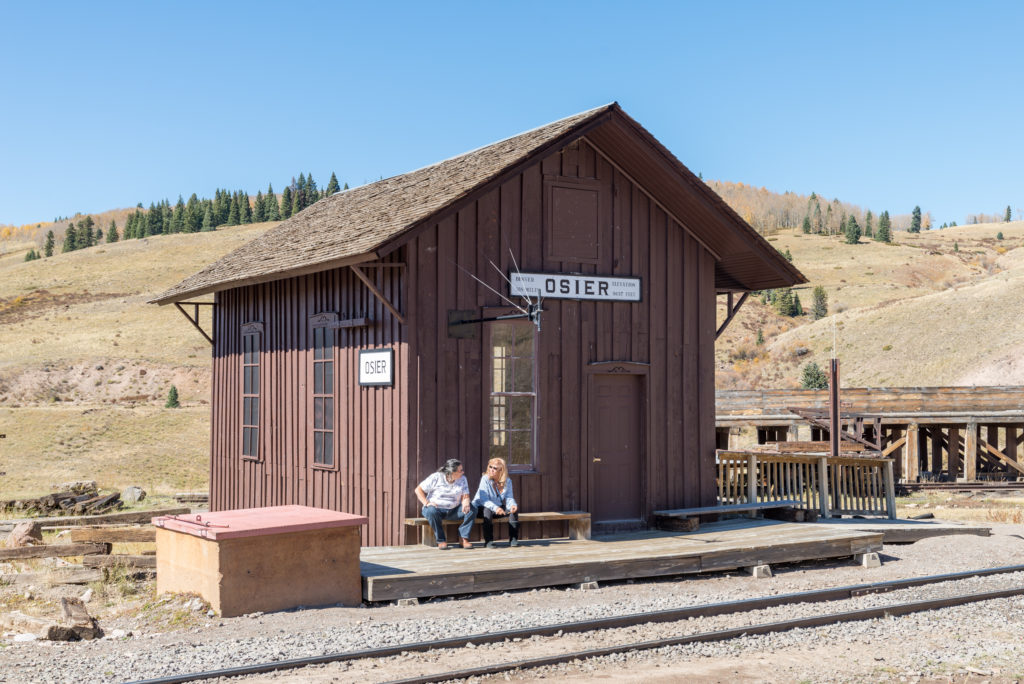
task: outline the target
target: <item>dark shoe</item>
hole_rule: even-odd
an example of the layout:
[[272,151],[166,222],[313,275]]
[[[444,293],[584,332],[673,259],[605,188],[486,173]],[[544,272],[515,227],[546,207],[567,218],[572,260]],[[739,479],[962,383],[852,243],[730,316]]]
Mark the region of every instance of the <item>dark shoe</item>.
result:
[[461,539],[461,544],[462,548],[467,549],[471,549],[473,548],[473,544],[468,539],[464,538]]
[[509,545],[511,547],[518,547],[519,545],[518,539],[514,538],[510,540]]
[[495,544],[493,541],[489,541],[485,543],[485,547],[488,548],[495,548]]

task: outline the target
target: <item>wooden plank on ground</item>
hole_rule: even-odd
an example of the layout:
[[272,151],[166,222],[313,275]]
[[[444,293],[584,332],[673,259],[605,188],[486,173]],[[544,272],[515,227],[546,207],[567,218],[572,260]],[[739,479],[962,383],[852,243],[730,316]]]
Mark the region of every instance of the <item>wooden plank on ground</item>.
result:
[[83,566],[90,568],[95,568],[114,567],[119,566],[137,568],[156,568],[156,555],[136,555],[118,554],[116,555],[96,555],[83,557]]
[[40,586],[53,586],[67,584],[82,585],[105,580],[103,570],[79,567],[57,569],[46,572],[13,573],[0,575],[0,584],[25,586],[29,585]]
[[93,554],[105,554],[109,552],[109,548],[106,544],[92,543],[73,543],[71,544],[58,544],[31,546],[9,549],[0,549],[0,561],[6,560],[40,558],[54,558],[59,557],[82,556]]
[[71,542],[131,543],[148,542],[155,542],[156,534],[155,528],[151,526],[137,527],[85,527],[73,529],[71,533]]
[[37,522],[41,524],[44,530],[50,530],[92,525],[113,524],[121,525],[150,523],[152,518],[157,516],[186,514],[192,511],[190,507],[176,507],[175,508],[157,509],[145,511],[136,511],[97,515],[77,516],[56,516],[0,521],[0,528],[12,529],[17,524],[23,522]]
[[780,501],[734,504],[718,506],[663,510],[653,511],[653,515],[665,517],[679,517],[691,515],[710,515],[722,513],[756,511],[796,506],[801,506],[802,502],[794,499],[778,500]]

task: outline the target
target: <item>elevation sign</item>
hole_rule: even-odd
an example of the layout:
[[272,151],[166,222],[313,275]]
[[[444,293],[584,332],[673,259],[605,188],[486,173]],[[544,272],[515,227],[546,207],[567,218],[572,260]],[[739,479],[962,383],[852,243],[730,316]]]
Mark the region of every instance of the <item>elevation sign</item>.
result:
[[641,302],[641,279],[631,277],[515,272],[510,274],[510,295],[515,296],[570,299]]

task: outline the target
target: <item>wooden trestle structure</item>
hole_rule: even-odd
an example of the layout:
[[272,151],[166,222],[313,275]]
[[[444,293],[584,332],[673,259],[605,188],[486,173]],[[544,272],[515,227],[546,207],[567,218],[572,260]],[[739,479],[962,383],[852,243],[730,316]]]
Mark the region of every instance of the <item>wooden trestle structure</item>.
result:
[[[1024,387],[912,387],[908,388],[842,388],[840,423],[843,430],[879,447],[882,457],[893,458],[894,477],[900,482],[1017,480],[1024,477]],[[716,429],[719,449],[728,450],[736,445],[730,443],[730,437],[743,427],[756,428],[758,443],[829,439],[828,431],[814,417],[828,414],[829,390],[737,390],[716,392]]]

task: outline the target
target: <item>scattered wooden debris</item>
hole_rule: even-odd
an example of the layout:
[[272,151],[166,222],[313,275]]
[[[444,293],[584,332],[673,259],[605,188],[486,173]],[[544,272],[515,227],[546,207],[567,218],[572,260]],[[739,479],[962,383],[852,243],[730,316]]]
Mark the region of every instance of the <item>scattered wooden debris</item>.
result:
[[82,556],[97,554],[108,554],[110,550],[110,544],[94,543],[73,543],[71,544],[53,544],[4,549],[0,549],[0,561],[9,560],[16,560],[36,558],[52,558]]
[[83,566],[89,568],[103,568],[116,567],[154,569],[156,568],[156,555],[139,555],[115,554],[113,555],[91,555],[83,557]]
[[179,503],[205,504],[209,504],[209,494],[205,492],[182,492],[174,495],[175,501]]
[[122,508],[123,504],[120,499],[120,493],[100,495],[94,482],[83,482],[64,485],[69,488],[58,492],[35,498],[0,501],[0,513],[21,513],[40,516],[98,514]]
[[15,629],[34,634],[40,639],[55,641],[66,641],[89,640],[102,636],[102,631],[87,611],[82,601],[76,598],[61,598],[61,615],[55,619],[50,619],[27,615],[19,611],[13,611],[0,615],[0,622],[6,629]]
[[102,582],[105,578],[103,570],[86,568],[78,565],[41,572],[8,573],[0,575],[0,584],[24,586],[52,586],[73,584],[74,585],[83,585],[95,582]]
[[156,538],[156,529],[150,525],[144,526],[105,526],[76,528],[71,531],[71,542],[123,543],[143,543],[147,542],[154,543]]
[[[43,531],[93,525],[113,524],[124,525],[140,523],[147,524],[155,517],[190,513],[191,509],[187,507],[176,507],[171,508],[96,515],[55,517],[48,519],[31,519],[43,523]],[[17,524],[27,520],[10,520],[8,521],[0,521],[0,529],[4,528],[11,529]]]

